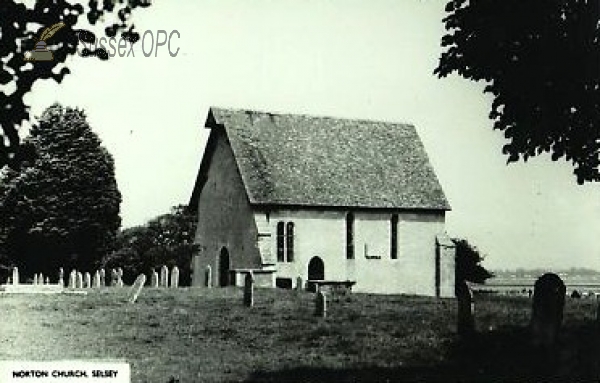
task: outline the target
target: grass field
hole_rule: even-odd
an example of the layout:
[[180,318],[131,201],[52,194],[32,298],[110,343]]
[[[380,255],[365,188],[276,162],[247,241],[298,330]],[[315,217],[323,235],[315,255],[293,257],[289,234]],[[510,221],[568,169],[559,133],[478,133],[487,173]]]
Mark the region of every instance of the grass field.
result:
[[255,307],[243,308],[241,290],[235,288],[217,289],[144,289],[136,304],[125,303],[129,288],[90,292],[87,296],[67,295],[0,295],[2,318],[0,341],[0,360],[20,359],[33,360],[92,358],[126,359],[132,365],[132,382],[167,382],[173,378],[183,382],[266,381],[278,382],[323,381],[531,381],[549,377],[572,381],[599,378],[600,344],[595,325],[596,301],[567,299],[564,327],[558,351],[543,354],[532,349],[528,342],[527,328],[530,312],[530,300],[522,297],[479,297],[476,306],[478,335],[466,342],[455,335],[455,301],[430,298],[355,294],[337,298],[329,302],[327,319],[313,317],[313,294],[275,289],[255,289]]

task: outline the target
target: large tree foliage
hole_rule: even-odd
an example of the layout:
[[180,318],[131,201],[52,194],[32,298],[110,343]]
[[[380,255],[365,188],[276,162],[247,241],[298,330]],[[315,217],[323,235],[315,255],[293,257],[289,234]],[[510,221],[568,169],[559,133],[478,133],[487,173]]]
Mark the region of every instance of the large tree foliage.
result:
[[446,47],[436,72],[441,78],[455,72],[467,79],[487,82],[485,92],[494,95],[490,116],[494,128],[503,131],[508,142],[503,149],[509,163],[550,151],[553,161],[563,157],[574,164],[574,172],[579,183],[587,181],[599,181],[600,121],[600,2],[596,0],[563,0],[559,1],[539,0],[451,0],[445,8],[449,14],[444,20],[447,33],[442,39],[442,46]]
[[191,261],[196,248],[194,244],[194,238],[197,221],[197,216],[187,210],[185,206],[179,205],[172,208],[170,213],[161,215],[149,221],[146,225],[128,228],[118,233],[115,251],[106,258],[104,262],[106,268],[122,267],[124,271],[124,281],[129,284],[141,273],[149,274],[154,270],[158,270],[163,264],[171,268],[176,265],[180,271],[180,284],[189,285],[191,281]]
[[[85,25],[104,25],[106,35],[112,37],[119,33],[132,42],[139,40],[139,36],[133,29],[130,18],[133,8],[149,6],[151,0],[91,0],[87,1],[61,0],[37,0],[29,7],[19,0],[0,0],[0,167],[6,164],[16,165],[22,161],[26,154],[18,150],[20,141],[18,130],[22,124],[30,119],[29,107],[23,99],[37,81],[45,79],[53,79],[60,83],[69,70],[65,63],[68,57],[76,54],[79,41],[94,42],[96,37],[91,31],[80,27],[83,21]],[[53,53],[54,61],[24,61],[24,52],[33,50],[44,29],[60,22],[66,24],[48,44]],[[82,54],[98,57],[102,59],[108,59],[107,51],[101,49],[95,50],[81,49]],[[13,91],[7,86],[12,83]],[[88,16],[82,20],[83,15]]]
[[5,172],[0,189],[0,252],[14,263],[24,269],[26,274],[37,272],[56,274],[59,267],[92,270],[113,247],[115,236],[120,225],[119,211],[121,196],[115,179],[113,159],[86,121],[83,111],[54,105],[44,112],[38,124],[33,127],[25,143],[34,149],[35,157],[30,163],[26,163],[17,171],[10,169]]
[[484,258],[476,247],[469,243],[466,239],[457,238],[452,240],[454,241],[456,248],[455,279],[457,285],[464,281],[482,284],[489,278],[493,277],[493,274],[483,267],[481,264]]

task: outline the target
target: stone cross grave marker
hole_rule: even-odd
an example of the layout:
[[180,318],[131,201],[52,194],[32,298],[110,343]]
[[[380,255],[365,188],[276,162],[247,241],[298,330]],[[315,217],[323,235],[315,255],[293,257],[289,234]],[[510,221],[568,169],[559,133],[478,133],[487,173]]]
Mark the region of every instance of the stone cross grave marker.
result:
[[163,265],[161,268],[160,279],[160,286],[163,287],[168,287],[168,285],[169,271],[166,265]]
[[254,302],[253,298],[254,290],[254,279],[252,271],[245,274],[244,283],[244,288],[243,301],[245,306],[248,307],[252,307]]
[[474,301],[472,292],[466,281],[462,281],[456,284],[457,312],[457,330],[460,335],[471,335],[475,332]]
[[152,270],[151,279],[151,287],[155,288],[159,287],[159,276],[155,269]]
[[562,324],[564,304],[565,304],[566,287],[560,277],[553,273],[546,273],[536,280],[534,287],[531,326],[531,335],[534,346],[549,348],[555,345]]
[[316,294],[315,301],[315,316],[325,318],[327,313],[327,299],[325,294],[320,290],[318,290]]
[[132,287],[130,292],[131,296],[129,300],[130,303],[135,303],[146,281],[146,275],[144,274],[140,274],[136,279]]

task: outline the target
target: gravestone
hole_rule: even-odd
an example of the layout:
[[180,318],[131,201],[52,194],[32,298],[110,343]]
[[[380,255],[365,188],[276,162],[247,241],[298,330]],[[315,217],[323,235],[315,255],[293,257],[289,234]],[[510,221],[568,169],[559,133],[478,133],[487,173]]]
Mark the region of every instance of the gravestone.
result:
[[207,265],[206,269],[205,270],[205,274],[206,280],[205,278],[206,283],[206,287],[210,288],[211,286],[212,288],[212,269],[210,265]]
[[169,273],[168,269],[166,265],[163,265],[161,268],[160,279],[160,287],[168,287],[168,273]]
[[160,287],[159,286],[159,276],[155,269],[152,270],[151,279],[151,287],[156,288]]
[[533,296],[533,302],[531,324],[530,326],[531,330],[532,341],[535,346],[547,347],[551,347],[555,345],[562,322],[563,316],[563,311],[565,302],[566,288],[563,282],[559,276],[553,273],[547,273],[542,276],[535,282]]
[[92,286],[95,288],[100,288],[101,286],[101,282],[100,271],[98,270],[96,270],[93,277]]
[[86,271],[84,275],[84,287],[87,288],[91,288],[92,286],[91,278],[91,274],[90,273]]
[[123,269],[119,267],[118,269],[117,267],[117,284],[116,282],[117,287],[123,287],[123,278],[122,280],[123,274]]
[[299,291],[303,289],[303,281],[301,276],[298,276],[296,280],[296,290]]
[[76,270],[72,270],[69,275],[68,287],[71,288],[75,288],[76,286]]
[[13,267],[12,274],[12,284],[14,285],[18,285],[19,283],[19,272],[17,267]]
[[248,272],[245,276],[244,281],[244,288],[243,301],[245,306],[248,307],[252,307],[254,302],[253,303],[254,283],[254,278],[252,272]]
[[468,285],[465,281],[463,281],[458,283],[456,287],[457,309],[457,330],[460,335],[472,335],[475,331],[474,306],[474,301],[472,292]]
[[327,309],[327,299],[325,293],[319,290],[316,294],[315,301],[315,314],[313,315],[324,318],[326,317]]
[[110,285],[111,287],[115,287],[117,284],[118,274],[117,270],[113,268],[112,270],[111,268],[111,274]]
[[50,282],[49,277],[45,277],[45,282],[43,282],[47,285],[51,283]]
[[64,286],[64,271],[62,267],[60,268],[59,269],[58,283],[60,286]]
[[174,266],[171,271],[170,280],[170,287],[173,288],[178,288],[179,282],[179,270],[177,266]]
[[8,275],[6,284],[9,285],[12,283],[12,280],[10,276],[9,277]]
[[146,275],[144,274],[140,274],[136,279],[132,287],[130,292],[131,294],[129,301],[131,303],[135,303],[146,281]]
[[38,276],[38,284],[43,285],[44,283],[45,278],[44,277],[43,273],[39,273]]
[[37,285],[38,283],[38,276],[36,272],[33,277],[33,285]]
[[78,289],[82,289],[83,287],[83,275],[82,273],[78,271],[76,274],[76,288]]
[[99,272],[100,287],[105,287],[106,285],[106,272],[104,268],[101,268]]

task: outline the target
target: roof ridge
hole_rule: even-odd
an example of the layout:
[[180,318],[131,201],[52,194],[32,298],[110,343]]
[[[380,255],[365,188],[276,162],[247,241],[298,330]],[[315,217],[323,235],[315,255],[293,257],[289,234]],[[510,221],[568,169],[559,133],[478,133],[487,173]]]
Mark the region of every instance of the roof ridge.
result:
[[208,110],[218,110],[232,112],[253,113],[273,116],[292,117],[299,117],[315,119],[325,119],[351,121],[362,123],[379,123],[391,125],[398,125],[415,127],[414,122],[382,119],[374,119],[354,117],[338,116],[322,114],[313,114],[305,112],[300,113],[279,111],[275,112],[257,109],[250,109],[242,107],[211,106]]

